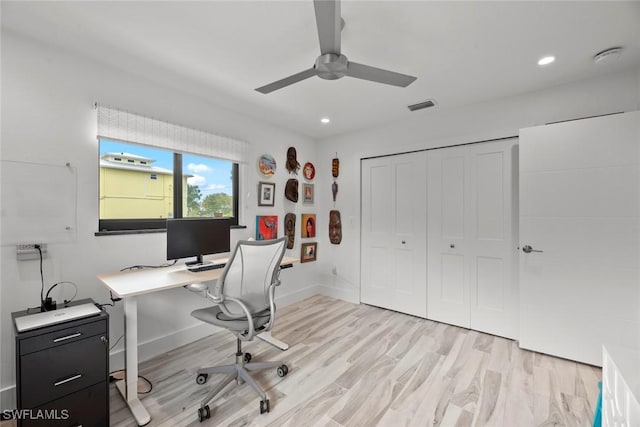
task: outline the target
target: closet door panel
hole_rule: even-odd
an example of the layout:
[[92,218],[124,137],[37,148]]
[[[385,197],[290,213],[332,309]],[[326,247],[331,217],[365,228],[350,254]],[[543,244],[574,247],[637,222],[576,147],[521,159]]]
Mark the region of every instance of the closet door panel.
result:
[[361,302],[426,318],[426,186],[425,153],[412,153],[362,161],[362,228]]
[[427,155],[428,219],[428,261],[427,265],[428,287],[428,314],[430,319],[469,328],[468,270],[466,256],[468,245],[466,233],[468,215],[465,192],[467,187],[467,159],[465,146],[429,151]]
[[471,262],[470,269],[470,326],[474,329],[510,338],[517,338],[517,284],[514,279],[514,257],[517,252],[515,238],[513,234],[513,212],[515,207],[512,163],[515,140],[485,143],[469,146],[471,185],[469,198],[471,221],[469,225],[470,240],[469,257]]
[[391,246],[393,210],[388,198],[392,191],[392,168],[390,162],[384,157],[379,159],[370,159],[362,164],[361,178],[362,186],[362,227],[361,296],[361,300],[370,304],[388,308],[388,288],[392,278],[392,274],[388,266],[393,254]]
[[514,208],[512,160],[516,139],[434,150],[428,153],[428,314],[431,319],[512,338],[517,336],[517,288],[513,277],[514,231],[512,220]]

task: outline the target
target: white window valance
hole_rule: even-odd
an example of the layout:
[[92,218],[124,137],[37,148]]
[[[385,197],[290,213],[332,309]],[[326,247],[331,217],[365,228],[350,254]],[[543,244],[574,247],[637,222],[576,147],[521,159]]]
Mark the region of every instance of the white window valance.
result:
[[248,143],[227,137],[178,125],[107,106],[96,104],[97,116],[97,137],[120,141],[147,145],[183,153],[190,153],[219,158],[239,163],[246,163],[248,148]]

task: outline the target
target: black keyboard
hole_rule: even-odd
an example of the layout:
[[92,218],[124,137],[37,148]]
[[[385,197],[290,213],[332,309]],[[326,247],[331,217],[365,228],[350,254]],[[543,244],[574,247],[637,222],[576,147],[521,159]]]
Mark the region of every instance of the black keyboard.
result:
[[197,266],[189,267],[188,268],[189,271],[194,272],[199,272],[211,270],[215,269],[224,268],[226,264],[222,263],[216,263],[214,264],[206,264]]

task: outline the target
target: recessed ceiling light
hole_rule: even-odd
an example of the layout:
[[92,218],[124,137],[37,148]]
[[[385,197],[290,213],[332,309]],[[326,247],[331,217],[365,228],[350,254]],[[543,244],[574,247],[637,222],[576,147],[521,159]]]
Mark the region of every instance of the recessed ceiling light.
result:
[[538,65],[540,65],[542,66],[550,64],[555,61],[555,57],[553,56],[547,56],[542,58],[538,61]]
[[330,119],[327,117],[325,117],[321,119],[321,122],[324,124],[326,124],[330,122]]

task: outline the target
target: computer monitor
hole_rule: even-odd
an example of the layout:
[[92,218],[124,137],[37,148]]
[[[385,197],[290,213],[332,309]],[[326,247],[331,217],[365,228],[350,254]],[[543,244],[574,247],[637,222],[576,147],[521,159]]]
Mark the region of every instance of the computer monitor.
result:
[[178,219],[167,219],[167,260],[185,258],[195,256],[197,260],[185,263],[188,265],[203,264],[203,255],[230,252],[230,232],[231,220],[227,218],[182,218]]

